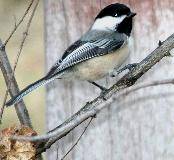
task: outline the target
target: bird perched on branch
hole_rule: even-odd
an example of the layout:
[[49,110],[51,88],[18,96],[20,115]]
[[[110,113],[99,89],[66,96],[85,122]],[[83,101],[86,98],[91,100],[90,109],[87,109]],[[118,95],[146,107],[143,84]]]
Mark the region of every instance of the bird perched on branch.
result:
[[58,60],[52,67],[46,76],[33,83],[28,86],[6,103],[6,106],[10,106],[18,102],[26,95],[37,88],[46,84],[56,79],[74,79],[85,80],[93,84],[98,87],[102,90],[106,89],[93,81],[103,78],[111,73],[114,69],[118,70],[118,69],[125,61],[128,57],[129,53],[129,38],[131,33],[132,27],[133,17],[137,14],[132,12],[131,12],[130,8],[123,4],[116,3],[108,6],[101,10],[94,20],[94,22],[88,31],[78,40],[68,47],[68,48],[64,53],[61,59]]

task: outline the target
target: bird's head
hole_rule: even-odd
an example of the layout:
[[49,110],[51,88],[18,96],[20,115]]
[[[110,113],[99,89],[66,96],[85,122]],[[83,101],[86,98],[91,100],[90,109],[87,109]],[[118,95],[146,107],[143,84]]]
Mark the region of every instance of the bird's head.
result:
[[117,3],[116,3],[108,6],[101,10],[97,16],[96,17],[94,23],[92,27],[93,30],[115,30],[121,33],[124,33],[129,36],[131,32],[132,28],[132,20],[136,13],[131,12],[130,8],[123,4]]

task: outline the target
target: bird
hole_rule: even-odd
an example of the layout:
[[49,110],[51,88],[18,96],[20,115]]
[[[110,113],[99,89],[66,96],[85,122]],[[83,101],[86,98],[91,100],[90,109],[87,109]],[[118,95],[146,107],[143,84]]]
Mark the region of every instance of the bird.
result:
[[87,81],[96,86],[100,88],[103,92],[106,88],[96,83],[95,81],[100,79],[111,74],[114,70],[118,70],[120,67],[126,60],[129,56],[129,42],[133,25],[133,18],[137,13],[132,12],[130,8],[124,4],[118,3],[114,3],[107,6],[100,11],[95,18],[93,23],[85,33],[76,41],[67,48],[60,59],[59,58],[44,77],[29,85],[18,93],[16,96],[12,97],[6,104],[7,107],[17,103],[22,100],[23,97],[27,95],[31,92],[39,87],[47,84],[52,81],[56,79],[70,79]]

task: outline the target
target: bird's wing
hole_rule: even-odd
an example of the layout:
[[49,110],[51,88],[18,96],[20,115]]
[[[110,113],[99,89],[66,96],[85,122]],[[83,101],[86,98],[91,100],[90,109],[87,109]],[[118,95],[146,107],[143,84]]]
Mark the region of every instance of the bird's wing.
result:
[[71,53],[76,49],[85,43],[86,43],[86,42],[78,40],[79,41],[74,42],[72,45],[67,48],[61,58],[57,61],[56,62],[52,67],[48,73],[47,73],[46,77],[50,77],[60,65],[63,60],[64,59]]
[[85,61],[89,59],[107,54],[118,49],[122,46],[124,45],[124,39],[122,38],[115,37],[111,36],[111,37],[96,39],[98,40],[83,42],[85,41],[77,42],[80,44],[78,44],[69,52],[65,52],[66,54],[65,56],[65,53],[60,62],[57,66],[54,65],[49,75],[50,76],[48,77],[53,76],[63,71],[68,68],[73,66],[78,63]]

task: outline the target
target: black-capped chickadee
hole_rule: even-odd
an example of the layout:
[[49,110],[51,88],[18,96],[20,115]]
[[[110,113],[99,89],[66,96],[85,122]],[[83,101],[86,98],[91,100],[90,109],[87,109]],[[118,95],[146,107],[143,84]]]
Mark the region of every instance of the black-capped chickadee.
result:
[[21,91],[21,92],[6,103],[6,107],[12,105],[18,102],[26,95],[37,88],[50,82],[56,79],[64,79],[62,78],[71,79],[76,79],[89,81],[91,83],[102,89],[104,88],[93,81],[103,78],[110,73],[115,69],[118,69],[125,61],[129,55],[129,51],[128,40],[130,36],[132,28],[132,20],[136,13],[131,12],[130,8],[123,4],[116,3],[108,6],[101,10],[95,19],[94,23],[86,33],[77,41],[70,46],[64,53],[61,59],[56,62],[50,70],[46,76],[35,82],[31,84]]

